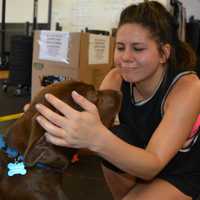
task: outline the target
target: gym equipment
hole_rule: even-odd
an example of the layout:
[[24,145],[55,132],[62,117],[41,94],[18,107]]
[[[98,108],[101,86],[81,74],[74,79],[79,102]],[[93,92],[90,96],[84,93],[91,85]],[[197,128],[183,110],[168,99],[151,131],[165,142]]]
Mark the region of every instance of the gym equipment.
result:
[[[26,95],[30,95],[31,87],[31,81],[32,61],[33,39],[33,34],[35,30],[43,28],[37,22],[38,8],[38,0],[34,0],[33,20],[33,24],[31,26],[29,22],[26,23],[26,30],[24,34],[22,35],[12,35],[10,39],[10,47],[9,58],[7,64],[9,68],[10,73],[9,74],[8,80],[4,81],[2,87],[3,91],[6,92],[8,91],[8,87],[14,87],[16,88],[14,94],[17,96]],[[3,34],[4,33],[6,32],[5,27],[5,16],[6,4],[6,0],[3,0],[4,5],[3,7],[4,15],[2,23],[2,28],[4,28],[2,34],[2,37],[4,40],[2,40],[2,48],[1,55],[4,62],[1,66],[5,66],[4,55],[5,55],[5,34]],[[52,0],[49,0],[49,4],[48,23],[45,28],[43,29],[48,30],[50,29],[51,19],[51,12]]]

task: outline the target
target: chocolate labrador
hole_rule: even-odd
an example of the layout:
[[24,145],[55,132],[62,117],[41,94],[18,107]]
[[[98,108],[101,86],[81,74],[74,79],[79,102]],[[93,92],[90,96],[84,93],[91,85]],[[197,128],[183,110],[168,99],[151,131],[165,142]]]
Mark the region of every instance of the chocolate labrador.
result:
[[[37,123],[36,118],[39,114],[35,108],[36,103],[41,103],[56,111],[45,99],[44,96],[47,93],[51,93],[77,110],[82,111],[81,107],[74,102],[71,96],[72,91],[75,90],[97,106],[102,123],[108,128],[112,126],[116,115],[119,111],[121,103],[121,93],[113,90],[97,90],[91,85],[82,82],[74,81],[64,81],[62,82],[53,84],[46,87],[34,98],[29,108],[22,117],[17,120],[8,130],[4,138],[3,145],[1,142],[0,159],[0,200],[68,200],[62,188],[62,183],[63,173],[69,165],[72,157],[77,150],[70,148],[56,146],[49,143],[45,140],[44,133],[44,129]],[[11,169],[14,165],[15,169]]]

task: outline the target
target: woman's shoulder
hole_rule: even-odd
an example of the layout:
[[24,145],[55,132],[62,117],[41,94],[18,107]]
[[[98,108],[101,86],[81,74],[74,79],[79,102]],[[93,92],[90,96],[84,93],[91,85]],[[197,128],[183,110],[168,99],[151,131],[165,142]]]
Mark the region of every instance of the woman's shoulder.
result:
[[174,93],[180,92],[184,91],[183,92],[188,90],[199,91],[198,94],[200,94],[200,80],[198,76],[196,74],[192,73],[191,74],[187,74],[183,76],[180,77],[176,82],[173,87],[172,93],[174,91],[175,91]]
[[107,75],[106,75],[101,84],[99,89],[101,90],[103,89],[107,89],[120,90],[122,82],[122,78],[120,74],[119,68],[115,67],[116,68],[111,69]]
[[168,95],[166,100],[166,104],[167,104],[175,102],[184,103],[182,102],[188,101],[192,103],[199,102],[200,102],[200,80],[196,74],[187,74],[187,75],[180,77],[173,86],[170,91]]

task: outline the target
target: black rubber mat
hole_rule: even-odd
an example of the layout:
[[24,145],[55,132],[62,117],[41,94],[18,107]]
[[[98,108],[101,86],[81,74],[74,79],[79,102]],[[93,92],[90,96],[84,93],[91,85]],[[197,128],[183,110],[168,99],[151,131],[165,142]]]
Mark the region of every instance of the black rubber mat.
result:
[[63,183],[65,190],[65,192],[69,200],[112,200],[112,197],[108,189],[104,179],[100,165],[100,160],[101,159],[96,156],[82,156],[81,158],[80,156],[80,161],[71,166],[66,172],[64,178]]

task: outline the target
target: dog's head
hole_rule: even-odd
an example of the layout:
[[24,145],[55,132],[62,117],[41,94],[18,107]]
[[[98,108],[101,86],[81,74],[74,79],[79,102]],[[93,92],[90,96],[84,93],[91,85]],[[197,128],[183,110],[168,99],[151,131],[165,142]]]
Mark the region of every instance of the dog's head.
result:
[[48,143],[45,139],[44,135],[44,131],[41,126],[37,123],[36,118],[39,114],[35,108],[36,103],[41,103],[45,105],[53,110],[57,112],[54,107],[53,107],[45,100],[44,96],[46,93],[50,93],[54,95],[75,109],[80,111],[84,110],[80,106],[73,101],[71,94],[74,90],[83,96],[96,105],[101,119],[103,124],[107,127],[111,127],[114,121],[116,114],[120,111],[121,100],[122,96],[120,92],[112,90],[97,90],[91,85],[82,82],[74,81],[64,81],[59,83],[53,84],[46,87],[34,98],[27,112],[23,116],[27,125],[31,125],[31,132],[29,136],[28,145],[25,152],[27,161],[32,163],[38,160],[44,163],[55,166],[63,166],[64,163],[68,165],[69,160],[75,150],[73,149],[59,147]]

